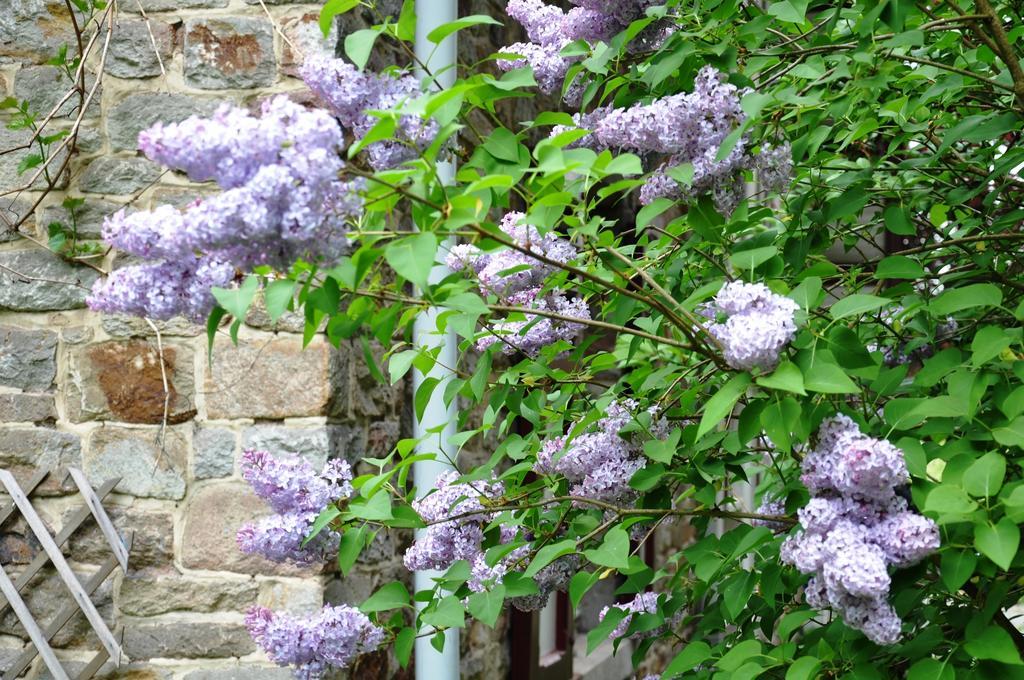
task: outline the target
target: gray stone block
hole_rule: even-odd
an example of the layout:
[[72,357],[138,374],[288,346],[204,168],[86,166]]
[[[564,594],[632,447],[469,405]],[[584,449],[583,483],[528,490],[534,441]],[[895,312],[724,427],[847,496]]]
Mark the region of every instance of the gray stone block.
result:
[[143,574],[123,578],[115,591],[120,612],[130,616],[155,616],[177,611],[189,612],[242,611],[255,604],[258,594],[258,584],[252,579],[227,580],[221,577],[213,579],[190,579],[178,574],[169,575]]
[[[228,0],[140,0],[142,11],[149,12],[172,11],[186,9],[195,9],[222,8],[228,6]],[[125,2],[120,4],[123,12],[139,13],[139,5],[134,2]]]
[[[14,93],[16,99],[29,102],[29,111],[39,120],[45,119],[75,85],[66,73],[53,66],[28,66],[19,70],[15,76]],[[57,117],[72,118],[77,117],[82,100],[77,92],[61,104],[57,113]],[[100,96],[102,88],[98,88],[86,109],[86,117],[97,117],[100,113]],[[86,76],[86,95],[91,91],[95,81],[95,76]]]
[[33,392],[47,391],[52,387],[56,374],[56,358],[57,334],[46,330],[30,330],[7,326],[0,328],[0,385]]
[[36,221],[32,212],[32,202],[27,200],[8,197],[0,197],[0,243],[19,240],[22,234],[32,234],[35,229]]
[[255,644],[244,626],[239,623],[209,622],[201,621],[189,622],[168,621],[155,623],[137,623],[127,626],[124,631],[123,646],[125,653],[131,658],[137,660],[155,658],[213,658],[242,656],[255,651]]
[[191,672],[185,675],[183,680],[291,680],[294,676],[290,668],[249,666],[240,666],[231,668],[215,669],[204,669]]
[[[132,79],[153,77],[161,74],[161,60],[166,71],[172,56],[174,37],[174,30],[170,24],[155,20],[147,21],[121,19],[116,25],[115,39],[111,43],[105,69],[106,73],[116,77]],[[130,5],[135,3],[124,3]]]
[[[122,537],[132,532],[132,546],[129,556],[129,573],[134,574],[143,569],[154,570],[166,570],[171,566],[173,558],[174,534],[173,516],[167,512],[130,508],[106,503],[105,507],[114,525]],[[94,522],[88,522],[72,535],[69,554],[73,554],[77,562],[99,564],[109,557],[110,549],[105,538]],[[64,516],[64,522],[74,510],[70,508]]]
[[327,460],[330,447],[327,427],[307,427],[301,428],[257,425],[243,430],[243,450],[253,449],[268,452],[275,456],[303,456],[317,469],[321,469]]
[[130,195],[144,190],[157,181],[162,173],[159,166],[143,158],[100,157],[91,162],[80,178],[79,185],[82,192],[87,193],[122,195]]
[[0,62],[5,63],[25,61],[30,62],[42,62],[53,57],[62,44],[73,44],[74,38],[73,30],[63,3],[58,4],[42,0],[7,0],[0,14]]
[[208,116],[219,106],[217,101],[178,94],[148,92],[130,95],[110,110],[107,125],[112,150],[137,150],[139,133],[158,123],[169,124],[179,122],[193,115]]
[[73,215],[60,204],[49,205],[42,208],[39,213],[39,222],[45,230],[53,223],[59,223],[70,231],[74,223],[79,238],[90,239],[101,239],[101,231],[105,219],[125,207],[120,203],[98,199],[86,199],[85,203],[75,208]]
[[193,476],[197,479],[205,479],[225,477],[230,476],[234,470],[235,451],[237,446],[237,436],[233,431],[221,428],[201,428],[193,435]]
[[54,396],[50,394],[5,394],[0,394],[0,422],[39,422],[56,420],[57,415]]
[[[104,314],[101,321],[104,331],[115,337],[152,337],[154,334],[152,329],[144,319],[124,314]],[[168,320],[152,320],[162,336],[172,336],[195,337],[205,332],[204,328],[181,317],[175,317]]]
[[[12,130],[0,125],[0,149],[11,151],[0,156],[0,190],[18,189],[24,187],[39,173],[30,188],[37,189],[45,189],[51,182],[47,179],[49,175],[55,188],[62,189],[67,186],[68,171],[58,173],[67,156],[67,150],[63,151],[47,165],[48,175],[41,171],[42,163],[21,173],[19,169],[22,163],[30,156],[39,154],[38,145],[31,144],[32,132],[28,130]],[[58,141],[47,150],[48,157],[57,152]]]
[[273,42],[273,30],[271,24],[263,18],[235,17],[187,19],[184,30],[185,78],[188,84],[201,89],[241,89],[263,87],[273,84],[277,76],[277,66]]
[[40,467],[54,471],[41,486],[37,488],[37,494],[46,495],[65,493],[75,488],[71,480],[63,481],[67,475],[68,466],[81,466],[81,442],[77,435],[48,428],[38,427],[0,426],[0,469],[9,469],[21,483],[25,483]]
[[100,274],[92,269],[71,264],[47,250],[37,248],[32,250],[0,251],[0,310],[29,311],[52,311],[74,309],[85,306],[85,299]]
[[187,458],[187,444],[180,429],[170,428],[165,429],[163,442],[158,442],[159,428],[133,429],[111,426],[106,426],[93,431],[89,436],[87,452],[83,459],[85,473],[93,484],[97,485],[110,478],[121,477],[115,491],[135,496],[178,500],[185,496],[184,470]]

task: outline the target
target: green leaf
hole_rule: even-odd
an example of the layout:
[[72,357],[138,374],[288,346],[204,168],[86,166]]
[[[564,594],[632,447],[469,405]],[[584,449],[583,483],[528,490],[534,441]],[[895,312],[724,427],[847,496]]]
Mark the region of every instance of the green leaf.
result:
[[465,624],[465,612],[461,600],[454,595],[450,595],[437,602],[436,607],[433,611],[425,611],[420,618],[424,624],[441,628],[462,628]]
[[432,232],[421,232],[415,235],[403,238],[390,244],[385,250],[384,257],[398,275],[422,288],[426,287],[429,275],[433,267],[438,247],[437,237]]
[[272,322],[276,322],[283,314],[287,309],[293,298],[295,288],[297,284],[294,280],[287,279],[273,281],[267,285],[264,291],[264,298],[269,318]]
[[804,609],[791,612],[782,617],[778,625],[777,630],[779,636],[782,641],[788,640],[791,635],[818,614],[817,610],[809,609]]
[[348,34],[344,40],[344,47],[345,53],[356,67],[360,70],[364,68],[372,52],[374,44],[379,34],[378,29],[361,29]]
[[811,656],[804,656],[795,660],[788,668],[785,676],[785,680],[807,680],[817,677],[817,673],[821,666],[821,662],[818,658]]
[[831,316],[835,319],[839,319],[851,316],[859,316],[865,313],[889,304],[892,300],[871,295],[859,294],[852,294],[839,300],[830,307],[829,311]]
[[1005,517],[994,525],[987,521],[975,524],[974,529],[975,547],[983,554],[1004,570],[1009,570],[1010,565],[1018,550],[1020,538],[1020,530],[1016,523]]
[[1024,448],[1024,416],[1019,416],[1008,424],[1004,426],[996,428],[991,432],[997,442],[1005,446],[1015,446]]
[[329,34],[336,16],[346,13],[358,6],[360,0],[328,0],[320,12],[319,23],[322,33],[326,38]]
[[767,388],[791,392],[802,395],[806,395],[803,375],[799,368],[791,362],[784,361],[779,364],[771,375],[765,376],[761,376],[756,379],[757,384]]
[[885,258],[879,263],[875,272],[874,277],[879,280],[892,279],[916,279],[924,277],[926,273],[923,267],[916,260],[905,256],[894,255]]
[[778,249],[773,245],[736,252],[731,255],[730,261],[735,268],[746,270],[752,270],[778,254]]
[[525,577],[532,578],[541,569],[560,557],[575,552],[576,548],[575,540],[571,539],[565,539],[556,543],[546,545],[539,550],[524,573]]
[[806,10],[809,3],[808,0],[783,0],[780,2],[774,2],[768,8],[768,13],[785,22],[799,24],[804,23],[805,19]]
[[981,634],[968,640],[963,647],[966,652],[978,659],[987,659],[1013,665],[1022,665],[1021,658],[1009,634],[999,626],[990,625],[983,630]]
[[887,230],[894,234],[912,236],[916,234],[916,228],[912,221],[908,210],[905,206],[898,204],[890,204],[885,209],[883,213],[884,222]]
[[645,442],[643,448],[645,455],[649,458],[655,461],[667,464],[671,463],[672,459],[675,454],[682,434],[682,430],[677,428],[665,439],[652,439]]
[[354,565],[366,543],[366,538],[367,530],[363,527],[353,527],[345,530],[342,534],[338,552],[338,556],[337,560],[339,569],[343,575],[347,575]]
[[415,11],[415,0],[404,0],[397,24],[396,36],[401,40],[406,41],[412,41],[415,37],[416,16]]
[[319,513],[301,544],[303,548],[312,540],[329,524],[335,519],[341,515],[341,511],[336,505],[330,505]]
[[616,569],[628,569],[628,562],[630,543],[629,536],[625,529],[616,526],[607,532],[602,543],[598,548],[584,551],[584,556],[591,562],[598,565]]
[[962,484],[965,490],[971,495],[977,497],[989,497],[995,495],[1002,486],[1006,470],[1006,459],[1000,454],[996,452],[989,452],[973,463],[964,473]]
[[471,15],[442,25],[436,28],[428,34],[427,39],[433,43],[438,44],[448,36],[464,28],[484,24],[496,25],[501,26],[500,22],[489,16],[485,15]]
[[499,584],[490,590],[471,594],[468,599],[468,610],[472,616],[492,629],[502,611],[505,595],[505,586]]
[[973,575],[978,559],[973,550],[965,550],[947,549],[942,554],[940,564],[940,570],[942,581],[951,593],[956,593]]
[[743,373],[734,376],[713,396],[708,401],[705,407],[703,416],[698,427],[697,435],[698,439],[716,427],[725,417],[731,413],[735,404],[744,393],[751,382],[750,374]]
[[969,498],[967,494],[961,487],[950,484],[943,484],[932,489],[925,502],[924,509],[942,515],[966,515],[976,510],[977,504]]
[[981,366],[999,355],[1012,344],[1012,338],[1000,327],[990,325],[982,328],[976,333],[971,345],[972,354],[971,363],[975,366]]
[[259,281],[257,277],[250,274],[240,286],[231,289],[214,287],[211,291],[220,306],[232,315],[236,319],[243,321],[259,287]]
[[761,644],[758,640],[748,639],[733,645],[726,654],[719,659],[716,665],[721,669],[727,671],[732,671],[743,665],[748,659],[761,653]]
[[683,648],[672,660],[666,668],[662,676],[668,678],[673,678],[686,672],[691,670],[698,665],[710,658],[711,654],[711,648],[706,642],[699,640],[687,643]]
[[805,389],[814,392],[831,394],[860,393],[859,387],[847,375],[836,362],[832,353],[827,350],[808,351],[804,350],[797,356],[797,363],[803,372]]
[[391,498],[388,493],[381,491],[366,499],[362,498],[358,498],[349,503],[348,508],[349,512],[354,516],[363,519],[377,521],[391,520],[393,516],[392,511]]
[[389,358],[388,367],[391,384],[395,384],[404,377],[411,367],[414,361],[419,355],[418,350],[407,350],[393,355]]
[[955,680],[956,674],[953,667],[948,664],[948,661],[940,661],[936,659],[926,658],[915,663],[908,671],[906,676],[906,680]]
[[945,291],[929,304],[929,311],[936,316],[946,316],[965,309],[981,306],[999,306],[1002,302],[1003,296],[999,288],[992,284],[974,284],[963,287]]
[[410,602],[410,595],[404,584],[398,581],[393,581],[384,585],[359,606],[360,612],[369,613],[390,610],[407,606]]
[[396,637],[394,645],[396,656],[402,668],[406,668],[410,660],[416,637],[416,629],[407,625],[401,629]]

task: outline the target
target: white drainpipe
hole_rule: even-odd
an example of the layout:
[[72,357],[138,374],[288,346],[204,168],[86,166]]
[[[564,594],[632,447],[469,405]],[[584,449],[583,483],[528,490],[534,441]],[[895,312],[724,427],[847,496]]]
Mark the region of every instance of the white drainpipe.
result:
[[[436,328],[437,308],[431,308],[421,313],[414,322],[413,342],[416,347],[442,347],[435,366],[426,376],[414,370],[413,379],[414,394],[427,376],[443,380],[434,390],[421,420],[414,418],[413,433],[414,438],[426,437],[416,452],[437,453],[439,460],[414,462],[413,475],[418,495],[422,496],[434,488],[437,476],[451,467],[444,455],[455,457],[450,441],[455,432],[456,409],[454,404],[447,406],[443,402],[444,382],[452,378],[457,359],[457,341],[453,332],[437,333]],[[426,38],[434,28],[458,19],[457,0],[415,0],[416,18],[415,53],[420,63],[425,64],[431,74],[436,74],[436,87],[448,88],[454,83],[457,49],[455,35],[449,36],[438,46]],[[430,643],[430,636],[417,638],[415,642],[416,680],[456,680],[460,677],[459,658],[459,629],[448,629],[443,652],[439,653]],[[414,575],[415,591],[432,589],[438,572],[417,570]],[[438,166],[440,181],[450,183],[454,175],[454,165],[443,163]],[[430,282],[435,284],[451,272],[443,265],[436,265],[431,272]],[[428,435],[428,431],[443,425],[442,432]],[[420,70],[420,77],[427,75]]]

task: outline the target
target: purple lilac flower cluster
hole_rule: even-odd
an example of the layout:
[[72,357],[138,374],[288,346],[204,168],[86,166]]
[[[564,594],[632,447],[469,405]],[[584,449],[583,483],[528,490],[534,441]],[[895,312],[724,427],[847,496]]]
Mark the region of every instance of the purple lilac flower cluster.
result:
[[[483,544],[486,525],[494,520],[494,513],[487,511],[482,499],[498,499],[504,492],[504,486],[496,480],[484,482],[458,482],[460,474],[454,470],[439,475],[434,492],[413,502],[413,506],[427,525],[404,555],[404,564],[409,570],[448,569],[457,561],[465,559],[471,566],[471,575],[467,585],[473,592],[482,592],[501,584],[506,573],[530,553],[529,544],[516,548],[492,565],[487,564]],[[511,598],[510,602],[524,612],[542,608],[551,592],[566,588],[579,563],[574,556],[567,556],[545,567],[534,578],[540,594]],[[501,526],[501,544],[509,544],[517,539],[519,532],[515,527]]]
[[229,285],[238,269],[247,270],[259,264],[287,268],[297,259],[334,259],[344,250],[347,225],[360,212],[359,183],[340,181],[344,136],[336,121],[324,110],[308,110],[282,96],[266,101],[259,117],[225,104],[209,119],[194,117],[173,125],[158,124],[140,134],[139,145],[148,158],[184,172],[194,181],[216,181],[223,191],[180,210],[169,206],[128,214],[122,210],[106,220],[102,236],[114,247],[148,261],[119,268],[96,284],[88,301],[92,309],[164,318],[182,314],[194,320],[203,320],[215,303],[210,288]]
[[323,677],[330,670],[347,667],[360,655],[376,650],[385,640],[385,631],[372,623],[366,615],[352,606],[324,606],[321,611],[311,616],[301,617],[275,612],[259,606],[250,609],[245,618],[245,624],[250,634],[271,660],[281,666],[292,666],[295,678],[299,680],[315,680]]
[[292,562],[303,565],[321,564],[331,559],[339,547],[340,534],[326,526],[306,546],[302,545],[319,513],[329,505],[352,494],[352,473],[348,463],[337,459],[329,461],[318,475],[308,461],[299,457],[287,459],[275,458],[266,452],[249,450],[242,456],[242,475],[257,494],[266,501],[276,513],[257,522],[244,524],[237,533],[237,542],[241,551],[248,554],[257,554],[276,562]]
[[[510,248],[487,254],[469,243],[453,246],[446,259],[448,266],[455,271],[471,271],[475,273],[482,293],[496,296],[503,304],[553,313],[575,319],[590,320],[589,310],[583,298],[570,298],[558,289],[545,292],[544,282],[558,268],[518,250]],[[504,353],[511,354],[518,350],[530,356],[536,356],[542,348],[559,340],[572,341],[584,330],[582,324],[557,318],[526,314],[525,321],[500,321],[493,324],[490,333],[477,341],[477,348],[481,350],[502,341]],[[519,247],[558,263],[566,263],[577,257],[577,251],[568,241],[553,234],[542,234],[533,226],[525,224],[523,213],[509,212],[501,219],[500,228]]]
[[709,320],[707,331],[722,344],[724,360],[728,365],[739,370],[749,370],[756,367],[762,370],[770,370],[777,365],[781,352],[792,340],[796,332],[794,317],[799,305],[791,299],[774,293],[764,284],[750,284],[738,281],[726,283],[720,290],[712,303],[701,311]]
[[[540,89],[549,94],[558,91],[571,64],[577,58],[563,57],[560,52],[573,41],[582,40],[591,43],[608,40],[623,30],[633,21],[642,17],[647,7],[657,4],[656,0],[570,0],[574,6],[567,11],[539,0],[510,0],[507,6],[507,13],[524,27],[530,41],[512,44],[501,49],[502,53],[519,55],[518,59],[498,60],[499,69],[508,70],[530,66]],[[639,36],[638,43],[649,49],[657,46],[670,32],[663,27],[657,26]],[[565,97],[569,102],[577,101],[583,89],[574,84]]]
[[848,625],[861,631],[876,644],[893,644],[900,639],[902,622],[888,601],[890,582],[888,567],[903,568],[917,563],[940,547],[939,532],[933,521],[912,511],[895,490],[910,480],[902,452],[887,441],[867,437],[849,417],[839,415],[825,421],[819,430],[817,446],[804,457],[801,479],[813,497],[798,513],[802,531],[787,538],[780,550],[781,559],[806,574],[813,574],[805,590],[808,604],[819,609],[829,607],[839,613]]
[[[719,210],[728,215],[745,196],[744,171],[757,171],[761,186],[768,191],[781,191],[788,187],[792,174],[791,150],[788,144],[766,145],[757,156],[751,153],[747,139],[740,137],[725,158],[718,159],[719,149],[727,137],[746,120],[740,102],[743,91],[725,81],[724,76],[711,66],[704,66],[697,75],[693,92],[673,95],[623,109],[604,107],[575,117],[576,127],[593,132],[576,143],[594,148],[611,148],[640,154],[654,170],[639,193],[641,202],[647,204],[661,197],[686,201],[708,192],[712,195]],[[670,168],[690,164],[692,175],[687,188],[668,175]],[[552,129],[552,137],[566,130],[563,125]]]
[[[414,76],[360,71],[346,61],[319,55],[307,57],[299,73],[304,81],[346,129],[351,131],[357,139],[365,136],[380,119],[368,112],[392,110],[422,94],[419,82]],[[411,114],[400,115],[393,139],[372,143],[367,147],[366,152],[370,165],[377,170],[392,168],[404,162],[418,157],[419,153],[433,142],[439,129],[436,121]]]
[[[785,516],[786,512],[785,503],[785,499],[766,494],[755,511],[756,514],[767,516]],[[780,532],[786,530],[787,526],[785,523],[768,519],[755,519],[751,521],[751,525],[756,526],[763,526],[775,532]]]
[[[629,603],[604,607],[599,613],[599,620],[603,621],[609,610],[613,607],[625,611],[626,614],[610,635],[613,639],[624,636],[631,623],[634,614],[652,614],[657,612],[658,606],[658,594],[654,592],[645,592],[639,594]],[[640,641],[652,637],[656,637],[667,631],[670,626],[676,625],[681,618],[681,614],[677,614],[672,621],[664,624],[652,630],[636,633],[630,637],[636,641]]]
[[[635,491],[628,485],[632,476],[645,465],[646,459],[642,453],[642,440],[638,437],[624,437],[619,432],[632,421],[638,405],[634,400],[626,399],[610,404],[604,417],[596,423],[595,430],[580,435],[569,442],[562,436],[546,440],[538,453],[534,470],[541,474],[562,474],[570,483],[570,494],[607,502],[623,502],[635,496]],[[668,435],[668,422],[658,416],[653,406],[650,412],[654,421],[650,432],[655,438],[662,439]]]

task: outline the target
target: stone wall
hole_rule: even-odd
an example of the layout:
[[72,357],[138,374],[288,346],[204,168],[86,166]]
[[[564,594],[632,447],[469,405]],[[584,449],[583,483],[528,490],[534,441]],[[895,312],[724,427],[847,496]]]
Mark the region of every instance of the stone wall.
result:
[[[364,366],[360,347],[333,348],[317,338],[303,350],[300,320],[285,318],[273,327],[258,309],[252,313],[236,347],[219,338],[208,361],[205,330],[182,320],[151,325],[139,319],[91,314],[83,308],[86,291],[99,274],[90,266],[70,263],[45,248],[49,223],[73,221],[61,202],[67,195],[84,199],[73,215],[79,239],[96,239],[104,217],[123,206],[146,208],[162,202],[185,203],[206,190],[158,167],[136,153],[136,134],[149,125],[212,111],[222,100],[247,105],[274,93],[302,90],[293,75],[297,57],[281,33],[303,49],[333,49],[337,35],[324,42],[317,26],[318,3],[266,0],[272,21],[257,0],[122,0],[96,103],[87,109],[78,149],[56,191],[47,194],[19,230],[0,225],[0,465],[24,479],[42,465],[56,470],[38,494],[37,506],[55,531],[79,503],[62,472],[70,465],[81,466],[95,485],[115,475],[122,480],[106,504],[120,530],[134,533],[129,573],[107,582],[97,598],[110,625],[124,627],[123,646],[132,663],[107,677],[212,679],[290,677],[287,671],[270,667],[242,626],[243,610],[256,603],[297,611],[314,610],[325,600],[358,602],[384,581],[408,577],[398,558],[408,536],[382,536],[347,579],[279,566],[238,552],[233,538],[238,525],[268,512],[238,477],[238,457],[246,446],[300,454],[315,460],[385,454],[407,428],[405,389],[375,385]],[[73,38],[63,2],[52,0],[7,0],[0,12],[0,90],[43,112],[59,102],[69,83],[45,62]],[[475,627],[463,633],[464,678],[502,678],[508,659],[502,632]],[[21,524],[0,527],[0,563],[14,572],[40,549]],[[27,139],[29,132],[0,128],[0,191],[22,185],[17,168],[27,151],[9,152]],[[94,526],[74,537],[67,554],[84,574],[106,557],[103,539]],[[98,646],[80,620],[56,638],[71,671]],[[37,618],[45,621],[68,598],[52,577],[35,584],[28,599]],[[0,621],[0,668],[24,642],[24,632],[10,614]],[[24,214],[43,194],[29,191],[3,198],[2,213],[9,218]],[[396,676],[394,661],[382,655],[353,675],[364,678]],[[346,16],[337,34],[360,24],[360,16]],[[110,253],[90,263],[105,269],[116,265]],[[73,118],[70,106],[53,125],[67,128]],[[483,36],[480,51],[493,49],[495,36]],[[37,664],[29,677],[47,675]]]

